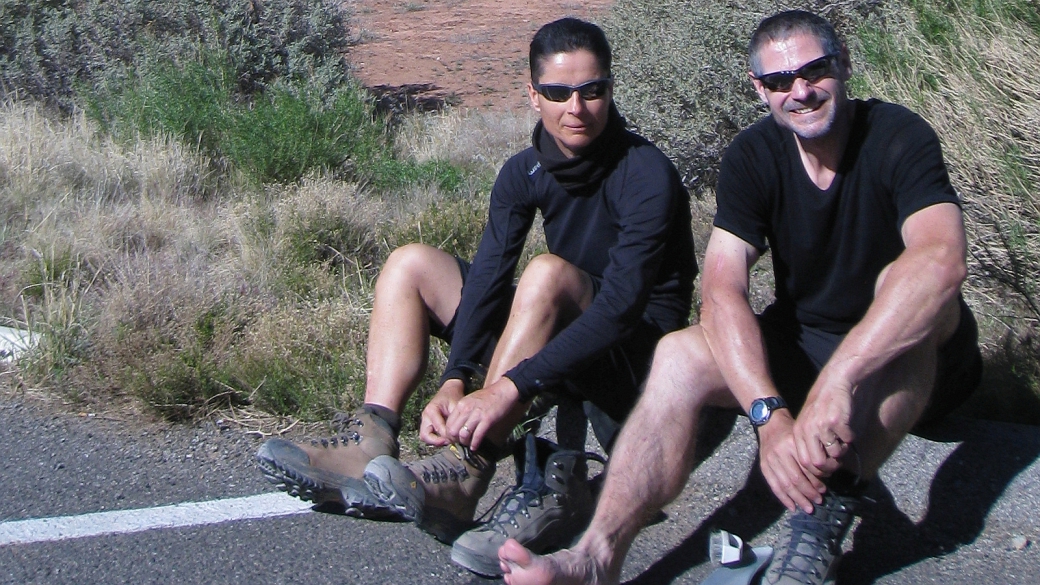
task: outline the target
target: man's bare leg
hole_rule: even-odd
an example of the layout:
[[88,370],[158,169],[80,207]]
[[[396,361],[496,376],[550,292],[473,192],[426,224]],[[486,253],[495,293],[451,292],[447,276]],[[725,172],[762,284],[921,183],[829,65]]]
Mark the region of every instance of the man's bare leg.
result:
[[429,343],[429,320],[431,316],[443,325],[451,321],[460,301],[463,282],[457,261],[452,255],[433,247],[421,244],[410,244],[394,250],[377,279],[368,341],[365,403],[381,405],[400,414],[407,400],[418,385],[427,366]]
[[898,357],[876,374],[868,379],[857,388],[852,425],[858,438],[855,442],[856,449],[845,455],[842,461],[844,468],[867,480],[873,479],[882,464],[887,460],[917,422],[927,405],[935,384],[939,346],[953,335],[960,320],[960,307],[956,298],[945,307],[940,315],[940,325],[933,334]]
[[546,556],[533,555],[514,541],[509,541],[498,551],[505,581],[510,585],[590,583],[599,585],[618,583],[624,559],[635,537],[651,516],[680,494],[693,467],[699,415],[704,406],[736,407],[737,403],[728,390],[699,325],[666,336],[659,342],[643,394],[621,432],[607,471],[606,481],[590,526],[576,547]]

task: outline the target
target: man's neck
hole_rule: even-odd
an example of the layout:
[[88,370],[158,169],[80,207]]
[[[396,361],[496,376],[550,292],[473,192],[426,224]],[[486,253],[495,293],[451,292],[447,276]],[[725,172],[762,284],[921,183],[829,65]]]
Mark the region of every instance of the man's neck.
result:
[[812,139],[807,139],[794,135],[796,140],[803,165],[809,177],[821,191],[828,189],[833,181],[845,152],[851,130],[855,107],[854,102],[848,101],[844,112],[839,113],[831,129],[826,135]]

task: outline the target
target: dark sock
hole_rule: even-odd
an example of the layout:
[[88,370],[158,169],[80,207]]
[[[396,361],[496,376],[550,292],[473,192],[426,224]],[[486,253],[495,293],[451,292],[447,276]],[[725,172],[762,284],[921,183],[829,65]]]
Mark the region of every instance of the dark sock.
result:
[[475,452],[489,462],[497,462],[509,455],[507,450],[494,444],[486,438]]
[[377,417],[386,422],[390,427],[395,437],[399,434],[401,424],[400,415],[390,409],[380,405],[367,403],[362,406],[362,411]]
[[825,482],[829,490],[831,490],[836,494],[844,496],[861,496],[870,483],[860,479],[857,475],[850,471],[845,469],[839,469],[830,476]]

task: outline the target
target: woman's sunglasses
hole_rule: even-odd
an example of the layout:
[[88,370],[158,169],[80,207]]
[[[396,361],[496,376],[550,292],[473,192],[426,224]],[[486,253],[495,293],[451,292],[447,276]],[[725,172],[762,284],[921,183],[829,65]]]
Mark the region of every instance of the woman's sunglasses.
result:
[[583,100],[589,101],[602,98],[607,92],[612,82],[612,77],[593,80],[574,86],[563,84],[533,84],[534,89],[540,94],[548,100],[554,102],[564,102],[568,101],[573,93],[577,92]]
[[809,62],[793,71],[781,71],[765,74],[755,78],[765,87],[771,91],[787,92],[791,90],[796,79],[801,78],[810,83],[814,83],[829,75],[837,61],[838,54],[829,54]]

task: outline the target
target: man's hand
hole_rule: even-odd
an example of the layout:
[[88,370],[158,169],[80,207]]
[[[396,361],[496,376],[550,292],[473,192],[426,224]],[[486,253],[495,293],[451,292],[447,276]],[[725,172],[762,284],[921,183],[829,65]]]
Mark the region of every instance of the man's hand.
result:
[[800,463],[794,432],[794,422],[789,412],[785,409],[775,411],[767,423],[759,428],[760,454],[761,469],[767,482],[780,502],[791,511],[799,507],[807,513],[812,513],[813,505],[822,502],[822,494],[826,489],[820,478],[804,469]]
[[829,375],[825,369],[810,392],[794,426],[794,435],[800,464],[808,472],[818,477],[827,477],[840,467],[839,459],[848,451],[855,436],[850,426],[852,413],[852,385],[846,381]]
[[465,395],[465,387],[462,380],[450,379],[445,382],[423,410],[419,436],[422,441],[432,446],[445,446],[451,443],[452,439],[447,430],[446,422],[458,403]]
[[519,393],[514,383],[505,376],[494,383],[468,395],[458,402],[447,421],[447,432],[454,440],[475,450],[479,447],[483,439],[491,429],[509,413],[519,400]]

